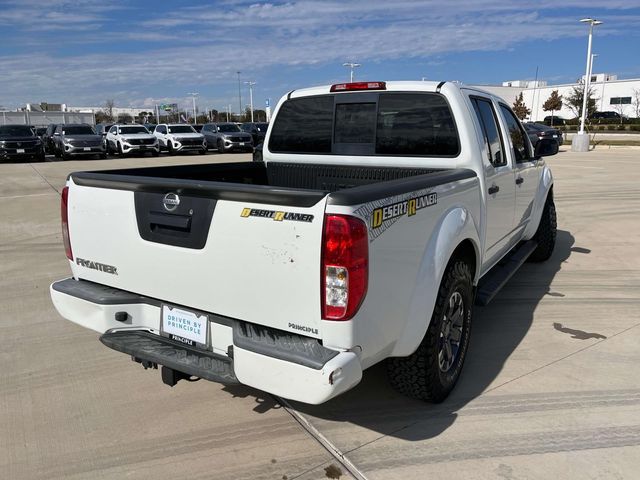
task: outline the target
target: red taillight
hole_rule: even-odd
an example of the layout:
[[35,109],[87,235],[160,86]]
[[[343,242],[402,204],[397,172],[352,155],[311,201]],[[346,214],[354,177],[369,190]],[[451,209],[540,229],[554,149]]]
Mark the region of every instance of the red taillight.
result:
[[330,92],[352,91],[369,90],[386,90],[386,82],[355,82],[351,83],[335,84],[330,87]]
[[68,221],[68,196],[69,188],[65,186],[62,191],[61,202],[61,213],[62,233],[65,250],[66,255],[68,259],[73,260],[73,255],[70,242],[69,230]]
[[366,224],[358,218],[344,215],[326,215],[324,223],[321,280],[322,318],[326,320],[348,320],[352,318],[359,308],[366,294],[368,282],[368,233]]

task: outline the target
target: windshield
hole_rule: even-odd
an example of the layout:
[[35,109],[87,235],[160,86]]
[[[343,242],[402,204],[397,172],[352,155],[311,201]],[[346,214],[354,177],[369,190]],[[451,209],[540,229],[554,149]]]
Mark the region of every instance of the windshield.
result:
[[191,126],[187,125],[174,125],[168,127],[168,133],[196,133],[194,129]]
[[29,126],[24,126],[17,125],[13,126],[0,126],[0,135],[9,136],[33,136],[33,132]]
[[228,133],[229,132],[239,132],[241,131],[237,124],[219,124],[218,127],[219,131],[222,132]]
[[149,133],[147,129],[145,127],[141,126],[127,126],[125,127],[120,127],[119,130],[120,134],[147,134]]
[[95,133],[90,126],[65,126],[62,130],[62,135],[94,135]]

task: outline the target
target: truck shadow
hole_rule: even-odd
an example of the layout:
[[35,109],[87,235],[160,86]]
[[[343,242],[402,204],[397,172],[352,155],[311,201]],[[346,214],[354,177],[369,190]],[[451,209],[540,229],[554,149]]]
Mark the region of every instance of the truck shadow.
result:
[[407,398],[395,392],[388,384],[384,364],[376,365],[365,372],[362,382],[354,389],[322,405],[314,406],[294,403],[294,407],[303,414],[332,422],[348,422],[388,436],[414,441],[437,437],[456,421],[458,411],[484,392],[496,387],[500,383],[493,384],[508,358],[520,344],[532,325],[535,310],[541,300],[547,295],[563,298],[562,292],[550,292],[550,285],[555,276],[572,253],[588,253],[573,248],[574,238],[568,231],[558,231],[555,252],[548,261],[540,264],[525,263],[488,307],[476,307],[473,323],[470,347],[461,378],[449,398],[439,406]]

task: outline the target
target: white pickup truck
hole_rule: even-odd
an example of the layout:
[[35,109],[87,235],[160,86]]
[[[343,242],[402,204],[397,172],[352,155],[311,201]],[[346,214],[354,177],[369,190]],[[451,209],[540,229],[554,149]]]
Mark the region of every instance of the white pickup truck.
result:
[[62,225],[65,247],[73,277],[51,284],[52,302],[63,317],[100,333],[103,345],[127,354],[146,368],[162,366],[162,381],[173,386],[181,378],[193,376],[223,383],[242,383],[285,398],[315,404],[324,402],[359,384],[364,369],[386,360],[390,382],[402,393],[433,402],[443,401],[457,381],[468,349],[473,303],[486,304],[525,260],[543,261],[553,253],[556,231],[552,173],[542,157],[555,154],[559,147],[554,140],[541,140],[534,151],[522,126],[504,101],[484,91],[447,82],[359,82],[291,91],[279,103],[263,144],[263,162],[251,162],[141,168],[71,174],[62,195]]

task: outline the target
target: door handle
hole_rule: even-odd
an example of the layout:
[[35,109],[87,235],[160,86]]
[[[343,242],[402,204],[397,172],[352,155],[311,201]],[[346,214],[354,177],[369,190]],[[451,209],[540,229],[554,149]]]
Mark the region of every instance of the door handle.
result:
[[519,185],[523,183],[524,182],[524,178],[522,177],[518,177],[515,181],[516,184]]
[[489,187],[488,192],[490,195],[497,193],[499,190],[499,186],[495,185]]

